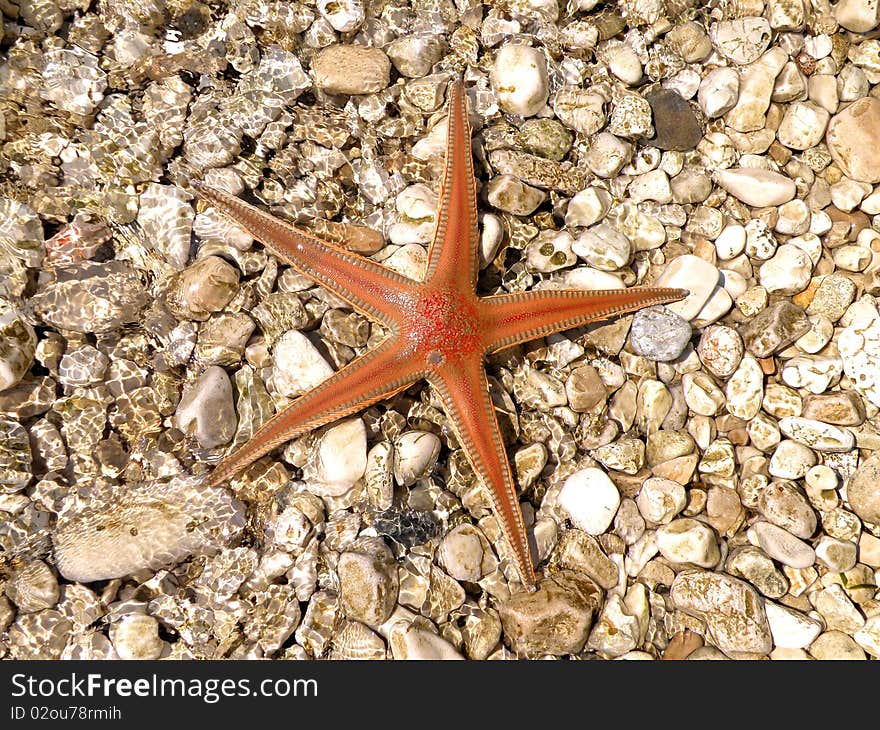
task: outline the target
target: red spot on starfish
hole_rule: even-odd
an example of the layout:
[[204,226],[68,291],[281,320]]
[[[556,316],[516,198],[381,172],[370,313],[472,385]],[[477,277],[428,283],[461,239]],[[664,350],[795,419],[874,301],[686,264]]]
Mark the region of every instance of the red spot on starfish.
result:
[[450,421],[476,474],[490,493],[496,515],[523,584],[531,589],[536,578],[517,492],[491,400],[483,364],[485,355],[512,345],[647,306],[680,300],[689,292],[677,289],[651,288],[599,291],[541,291],[480,297],[474,292],[479,271],[476,188],[472,165],[471,140],[464,90],[459,82],[450,85],[446,158],[437,223],[424,282],[413,281],[379,264],[325,242],[223,192],[192,182],[197,193],[252,233],[280,258],[385,326],[391,333],[383,342],[322,382],[264,424],[249,442],[220,463],[209,479],[211,484],[220,483],[271,450],[296,436],[363,409],[425,378],[438,392]]

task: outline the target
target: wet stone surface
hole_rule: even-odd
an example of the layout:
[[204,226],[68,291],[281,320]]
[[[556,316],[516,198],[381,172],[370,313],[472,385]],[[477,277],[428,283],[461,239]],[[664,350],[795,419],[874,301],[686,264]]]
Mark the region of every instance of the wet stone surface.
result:
[[[525,0],[476,6],[319,0],[310,4],[235,1],[218,7],[183,0],[171,4],[7,2],[0,39],[0,621],[1,659],[658,659],[880,659],[880,485],[880,286],[880,76],[877,2],[567,2]],[[418,280],[424,274],[439,208],[449,83],[459,77],[466,87],[477,183],[480,296],[566,288],[617,290],[642,285],[684,288],[687,298],[528,342],[488,356],[486,373],[539,577],[536,592],[523,590],[498,520],[434,389],[422,382],[336,421],[284,440],[221,486],[208,484],[213,468],[284,408],[378,345],[387,329],[307,277],[193,194],[190,181],[203,180],[330,242]]]

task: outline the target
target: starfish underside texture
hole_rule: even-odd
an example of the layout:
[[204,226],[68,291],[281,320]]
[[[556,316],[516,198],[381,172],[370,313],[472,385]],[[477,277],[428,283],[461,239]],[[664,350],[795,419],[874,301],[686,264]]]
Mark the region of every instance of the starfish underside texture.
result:
[[389,335],[377,346],[332,375],[266,422],[249,442],[223,460],[209,477],[212,485],[219,484],[271,450],[293,438],[365,408],[425,379],[438,391],[448,417],[476,475],[489,492],[499,524],[510,547],[520,580],[529,589],[536,585],[535,569],[515,485],[491,399],[484,364],[485,355],[517,344],[647,306],[677,301],[688,294],[686,290],[648,287],[601,291],[571,290],[544,290],[478,297],[475,290],[479,271],[477,205],[466,97],[460,81],[449,84],[447,147],[437,220],[424,281],[414,281],[386,267],[304,232],[226,193],[193,181],[197,193],[264,243],[271,252],[387,329]]

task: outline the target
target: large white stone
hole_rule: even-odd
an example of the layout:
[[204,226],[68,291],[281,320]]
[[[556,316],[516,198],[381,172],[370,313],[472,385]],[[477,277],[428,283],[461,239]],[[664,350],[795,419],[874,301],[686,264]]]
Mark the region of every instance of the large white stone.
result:
[[620,495],[617,488],[605,472],[595,466],[573,472],[564,482],[557,499],[559,506],[567,512],[575,526],[592,535],[602,534],[610,526],[620,504]]

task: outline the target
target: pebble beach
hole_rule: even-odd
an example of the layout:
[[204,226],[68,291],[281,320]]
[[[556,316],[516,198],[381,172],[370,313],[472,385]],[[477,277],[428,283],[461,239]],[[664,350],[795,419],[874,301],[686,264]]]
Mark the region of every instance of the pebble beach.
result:
[[[870,660],[880,658],[880,6],[876,0],[503,0],[237,0],[0,0],[0,659]],[[486,373],[539,575],[537,591],[524,589],[492,508],[435,391],[424,381],[355,415],[292,439],[218,487],[204,484],[212,469],[278,411],[383,340],[384,327],[280,260],[243,229],[197,198],[189,182],[198,179],[415,280],[422,280],[436,222],[446,140],[447,88],[463,81],[470,110],[480,223],[480,296],[548,289],[679,288],[688,297],[502,350],[486,359]]]

